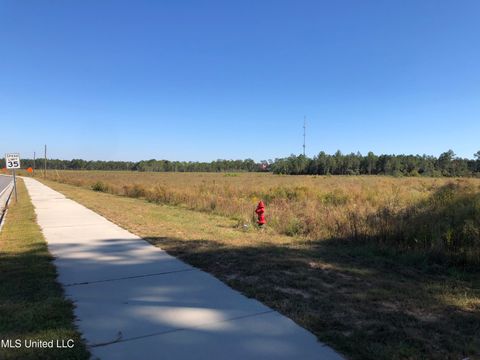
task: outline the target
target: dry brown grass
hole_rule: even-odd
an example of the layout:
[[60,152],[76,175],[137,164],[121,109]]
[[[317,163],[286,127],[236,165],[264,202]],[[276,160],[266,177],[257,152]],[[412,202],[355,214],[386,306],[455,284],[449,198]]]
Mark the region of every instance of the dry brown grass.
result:
[[[428,252],[439,258],[445,258],[461,264],[480,264],[480,179],[412,178],[398,178],[379,176],[286,176],[256,173],[154,173],[87,171],[50,171],[49,178],[56,181],[118,195],[145,199],[151,202],[178,206],[225,216],[235,220],[240,227],[244,224],[255,225],[253,211],[257,202],[263,200],[267,207],[266,215],[269,228],[279,233],[312,240],[327,239],[337,239],[374,240],[405,249],[414,249]],[[455,212],[455,208],[463,209],[460,217]]]
[[236,220],[206,212],[191,211],[180,206],[160,205],[137,199],[96,192],[80,187],[48,181],[48,185],[189,263],[213,274],[234,288],[261,301],[288,316],[317,335],[320,340],[328,343],[351,359],[462,359],[468,357],[475,360],[480,354],[480,281],[478,275],[427,262],[422,256],[403,255],[383,247],[353,241],[306,240],[300,237],[280,235],[271,228],[263,231],[252,228],[245,232],[236,226]]

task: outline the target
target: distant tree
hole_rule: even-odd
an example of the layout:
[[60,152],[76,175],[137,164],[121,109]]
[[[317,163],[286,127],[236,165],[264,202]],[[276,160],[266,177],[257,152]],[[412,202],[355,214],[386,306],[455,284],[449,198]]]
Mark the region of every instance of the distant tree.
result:
[[376,173],[376,163],[378,159],[378,158],[374,153],[370,151],[367,155],[365,159],[366,167],[366,174],[367,172],[370,176],[372,173]]
[[476,159],[475,164],[474,171],[479,172],[480,172],[480,150],[478,151],[474,154],[474,158]]
[[331,167],[331,161],[329,161],[329,156],[323,151],[321,151],[318,155],[316,160],[317,166],[316,171],[317,169],[316,174],[326,175],[330,173]]
[[334,155],[333,158],[333,169],[332,173],[337,175],[341,175],[345,174],[345,164],[344,157],[341,151],[337,150]]
[[453,169],[452,162],[455,156],[455,154],[452,150],[448,150],[448,151],[441,154],[438,159],[438,167],[442,174],[442,175],[447,176],[453,176]]

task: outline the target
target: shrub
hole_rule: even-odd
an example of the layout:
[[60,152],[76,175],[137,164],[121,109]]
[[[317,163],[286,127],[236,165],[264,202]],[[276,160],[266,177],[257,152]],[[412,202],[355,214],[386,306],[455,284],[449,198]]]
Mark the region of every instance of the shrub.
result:
[[146,193],[146,192],[145,188],[141,185],[137,184],[132,185],[134,186],[128,185],[126,185],[123,187],[124,191],[124,195],[128,196],[129,197],[136,198],[145,197]]
[[100,192],[108,192],[109,188],[108,185],[107,185],[101,181],[96,181],[91,187],[92,190]]

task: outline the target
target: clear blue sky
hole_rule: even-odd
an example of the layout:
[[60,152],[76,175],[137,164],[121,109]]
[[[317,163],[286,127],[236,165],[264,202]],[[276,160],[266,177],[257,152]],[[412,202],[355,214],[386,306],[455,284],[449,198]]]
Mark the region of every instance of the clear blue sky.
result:
[[255,1],[107,0],[46,1],[0,0],[0,153],[18,151],[25,157],[41,152],[44,142],[48,144],[51,157],[120,160],[160,158],[175,160],[206,160],[240,158],[267,159],[301,153],[303,115],[307,116],[307,155],[312,156],[322,150],[332,153],[339,149],[343,152],[438,154],[451,148],[461,157],[471,157],[480,147],[480,0],[405,0]]

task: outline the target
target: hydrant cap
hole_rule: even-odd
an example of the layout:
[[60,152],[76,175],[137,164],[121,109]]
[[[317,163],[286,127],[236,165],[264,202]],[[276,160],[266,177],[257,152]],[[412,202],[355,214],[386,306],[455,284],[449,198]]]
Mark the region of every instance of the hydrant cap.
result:
[[264,201],[260,201],[258,205],[259,208],[264,208],[265,206],[263,202]]

